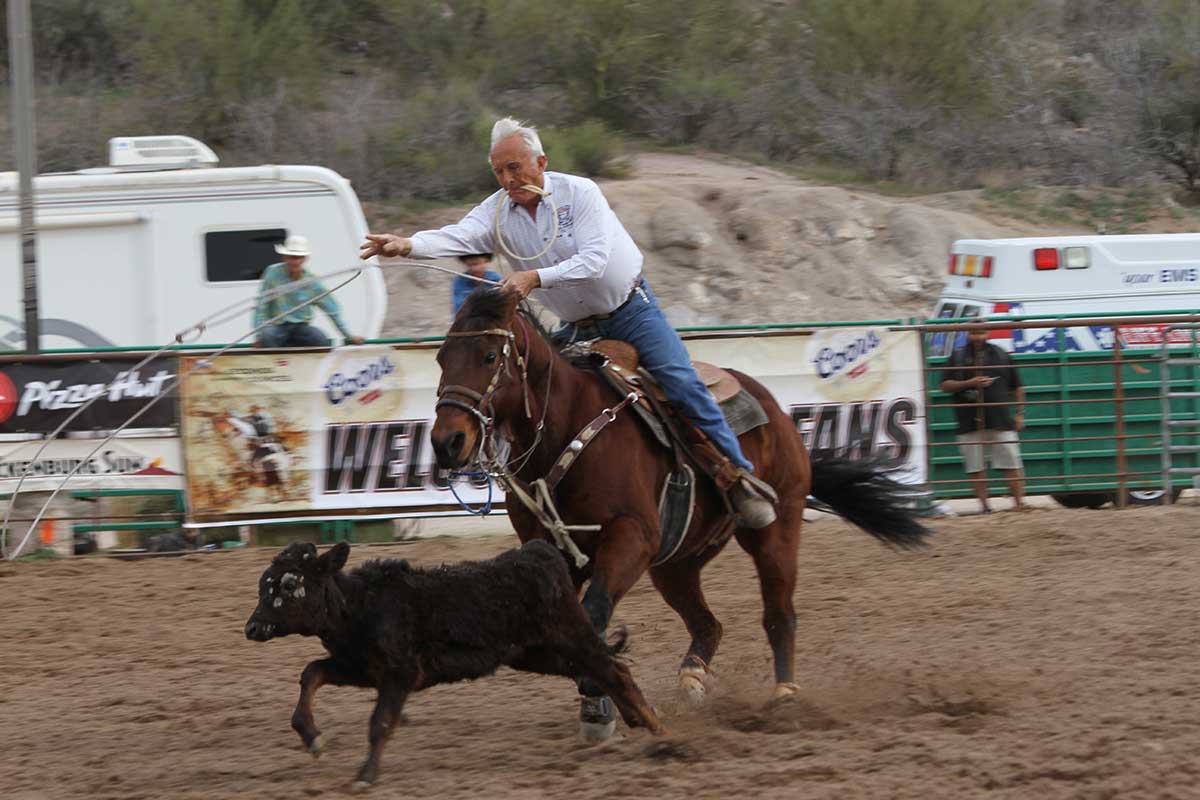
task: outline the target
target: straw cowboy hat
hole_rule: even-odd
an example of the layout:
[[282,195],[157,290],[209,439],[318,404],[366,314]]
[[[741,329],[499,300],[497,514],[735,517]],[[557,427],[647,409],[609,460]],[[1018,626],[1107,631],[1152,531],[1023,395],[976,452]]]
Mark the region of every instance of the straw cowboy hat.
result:
[[300,235],[289,235],[283,244],[277,244],[273,247],[278,254],[288,256],[302,256],[306,257],[311,255],[308,239],[304,236]]

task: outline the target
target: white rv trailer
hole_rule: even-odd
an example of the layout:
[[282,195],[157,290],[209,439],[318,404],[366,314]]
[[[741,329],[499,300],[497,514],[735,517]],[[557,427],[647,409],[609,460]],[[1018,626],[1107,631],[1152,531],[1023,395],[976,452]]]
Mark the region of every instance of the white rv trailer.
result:
[[[1181,234],[1099,235],[955,241],[950,254],[945,286],[933,314],[939,318],[983,318],[999,316],[1078,314],[1109,316],[1141,312],[1200,311],[1200,233]],[[1055,329],[1018,329],[992,332],[994,343],[1018,353],[1053,351],[1056,347]],[[1062,328],[1067,350],[1107,350],[1112,348],[1112,327],[1076,325]],[[1123,345],[1133,347],[1160,347],[1163,325],[1122,326]],[[955,345],[965,341],[965,335],[931,334],[929,344],[931,355],[948,355]]]
[[[306,268],[318,275],[360,264],[357,256],[368,227],[351,183],[328,168],[292,165],[221,168],[208,146],[184,136],[121,137],[109,141],[109,166],[34,178],[41,344],[42,349],[114,346],[157,346],[211,313],[256,294],[262,269],[280,260],[273,247],[291,233],[309,237],[313,253]],[[4,283],[0,289],[0,350],[24,348],[23,307],[16,173],[0,173],[0,262]],[[370,338],[379,336],[386,307],[386,288],[378,269],[371,267],[334,294],[350,331]],[[231,342],[252,329],[253,308],[230,321],[207,328],[197,343]],[[313,319],[337,343],[340,336],[319,309]],[[324,281],[329,289],[349,276]]]

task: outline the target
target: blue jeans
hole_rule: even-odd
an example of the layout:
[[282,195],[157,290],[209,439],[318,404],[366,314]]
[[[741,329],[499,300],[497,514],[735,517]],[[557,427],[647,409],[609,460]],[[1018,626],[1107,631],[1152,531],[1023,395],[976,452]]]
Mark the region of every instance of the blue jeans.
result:
[[639,352],[641,364],[659,383],[668,399],[728,457],[736,467],[752,472],[753,467],[743,454],[737,439],[712,396],[692,366],[687,349],[660,309],[655,295],[643,281],[641,290],[624,306],[607,319],[567,324],[555,333],[555,339],[566,341],[600,338],[620,340],[633,345]]
[[270,325],[259,331],[259,337],[265,347],[329,347],[331,343],[330,339],[317,327],[304,323],[285,322]]

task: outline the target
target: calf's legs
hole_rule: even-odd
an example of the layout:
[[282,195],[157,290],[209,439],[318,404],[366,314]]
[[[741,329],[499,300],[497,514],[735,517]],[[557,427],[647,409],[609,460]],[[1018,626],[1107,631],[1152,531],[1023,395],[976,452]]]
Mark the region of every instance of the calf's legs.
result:
[[314,757],[319,756],[324,746],[324,738],[315,724],[313,713],[313,701],[318,690],[325,684],[340,685],[363,685],[362,681],[358,680],[339,666],[335,659],[321,659],[310,662],[304,669],[300,678],[301,690],[299,699],[291,720],[292,727],[300,736],[306,747]]
[[355,790],[365,789],[375,782],[384,746],[391,736],[395,726],[400,719],[403,707],[409,691],[397,682],[389,682],[380,686],[376,705],[371,717],[369,729],[369,739],[370,747],[368,757],[360,769],[354,785]]

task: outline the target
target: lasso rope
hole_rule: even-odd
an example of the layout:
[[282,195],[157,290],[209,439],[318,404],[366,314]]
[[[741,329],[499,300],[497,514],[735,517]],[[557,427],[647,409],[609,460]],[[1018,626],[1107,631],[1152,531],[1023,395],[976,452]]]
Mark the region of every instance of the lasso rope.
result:
[[501,210],[506,204],[503,198],[498,198],[494,220],[494,234],[500,249],[504,254],[516,261],[527,262],[537,260],[547,253],[554,244],[557,238],[559,227],[557,209],[551,197],[551,193],[539,187],[527,183],[520,188],[534,193],[545,199],[550,205],[552,217],[552,232],[545,247],[533,256],[525,257],[516,255],[505,241],[501,231]]
[[[210,360],[228,351],[244,340],[299,309],[320,301],[357,278],[363,270],[378,265],[357,265],[289,283],[231,303],[177,333],[172,339],[123,372],[127,374],[140,369],[176,346],[199,338],[208,327],[230,321],[250,308],[330,277],[353,273],[349,278],[336,286],[273,317],[196,363],[194,367],[165,384],[158,394],[98,444],[66,474],[44,503],[16,548],[10,551],[6,546],[11,515],[28,473],[22,473],[11,495],[0,525],[0,558],[8,560],[22,551],[53,501],[67,483],[89,459],[172,390],[193,371],[210,366]],[[104,392],[91,398],[77,408],[51,433],[45,436],[30,461],[36,461],[55,438],[74,420],[111,389],[111,384]],[[500,286],[500,282],[432,264],[410,259],[394,259],[392,264],[438,271],[487,285]],[[499,236],[499,216],[497,216],[497,236],[504,251],[514,259],[526,261],[540,257],[549,249],[549,245],[532,258],[523,258],[512,253]],[[551,245],[558,234],[557,213],[551,200],[554,219],[554,230]],[[489,474],[489,497],[482,514],[491,511],[491,478]],[[527,184],[524,188],[549,198],[549,193]],[[522,455],[528,459],[531,449]],[[459,500],[463,507],[471,510]]]
[[[215,312],[176,334],[171,341],[157,349],[125,373],[136,371],[186,339],[201,336],[207,326],[229,321],[249,308],[278,295],[286,294],[328,277],[352,273],[346,280],[298,305],[289,308],[239,337],[200,361],[191,369],[165,384],[157,395],[105,438],[66,475],[44,503],[18,546],[12,551],[7,550],[7,538],[9,521],[25,479],[28,473],[22,473],[11,496],[0,525],[0,557],[9,560],[24,548],[51,503],[65,485],[92,456],[165,396],[189,374],[196,369],[210,367],[210,360],[234,347],[245,339],[299,309],[318,302],[351,282],[372,265],[357,265],[351,267],[293,282],[252,297],[243,298]],[[88,400],[65,419],[42,443],[30,460],[36,461],[48,445],[76,418],[101,397],[103,392]]]

